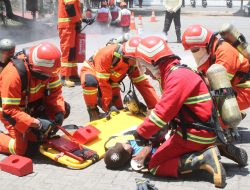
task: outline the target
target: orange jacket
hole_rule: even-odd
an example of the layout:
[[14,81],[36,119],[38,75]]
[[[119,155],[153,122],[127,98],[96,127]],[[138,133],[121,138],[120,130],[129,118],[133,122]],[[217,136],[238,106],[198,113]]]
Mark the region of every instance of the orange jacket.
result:
[[[2,101],[2,110],[1,114],[3,113],[9,117],[15,123],[14,127],[20,132],[24,134],[32,123],[34,123],[34,118],[29,114],[24,112],[22,108],[24,108],[25,104],[26,94],[21,91],[22,85],[19,73],[11,61],[5,68],[2,72],[0,76],[0,94]],[[59,77],[53,77],[43,81],[32,77],[26,65],[27,74],[27,78],[29,82],[29,90],[30,92],[28,98],[28,103],[34,102],[40,99],[42,99],[44,103],[48,109],[47,113],[51,119],[54,119],[55,114],[60,111],[65,112],[64,104],[64,100],[62,96],[61,83]],[[46,96],[45,91],[46,89],[50,91],[50,95]]]
[[[250,64],[247,59],[228,43],[223,41],[220,45],[216,45],[218,44],[218,40],[217,38],[213,46],[211,54],[211,57],[215,59],[215,63],[223,65],[227,71],[228,77],[230,79],[233,89],[236,91],[237,95],[237,99],[239,106],[241,110],[246,109],[250,106],[250,80],[246,81],[242,81],[242,77],[239,77],[238,73],[241,72],[247,73],[248,72],[250,68]],[[197,69],[206,73],[209,67],[209,63],[208,62],[201,67]]]
[[[60,28],[71,27],[75,25],[75,23],[81,21],[81,11],[80,0],[58,0],[58,28]],[[66,6],[69,6],[72,5],[74,6],[75,16],[71,17],[68,14],[66,10]]]
[[216,49],[215,47],[217,43],[214,45],[213,52],[216,58],[215,63],[223,65],[226,69],[228,74],[228,76],[230,79],[233,87],[237,86],[241,82],[242,78],[241,78],[236,74],[240,71],[246,73],[249,71],[250,67],[248,60],[233,47],[228,43],[226,42],[221,42],[223,43],[218,46],[217,50],[214,49]]
[[121,60],[115,65],[112,65],[112,61],[118,45],[116,44],[112,44],[100,49],[94,57],[94,69],[96,73],[97,80],[98,80],[102,95],[102,101],[103,111],[107,111],[112,99],[112,88],[110,82],[117,83],[121,82],[125,78],[127,74],[133,82],[143,97],[149,109],[152,109],[158,101],[159,99],[154,89],[150,84],[144,75],[140,75],[138,68],[134,66],[134,67],[129,66],[129,65]]

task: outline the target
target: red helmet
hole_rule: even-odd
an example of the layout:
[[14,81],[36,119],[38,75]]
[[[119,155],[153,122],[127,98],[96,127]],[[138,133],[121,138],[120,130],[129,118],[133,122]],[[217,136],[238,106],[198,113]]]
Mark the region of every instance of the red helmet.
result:
[[182,43],[184,47],[185,50],[188,50],[197,47],[203,47],[203,48],[207,47],[209,43],[212,36],[213,36],[213,32],[200,25],[193,25],[189,27],[188,27],[185,31],[182,37]]
[[115,4],[114,0],[109,0],[109,5],[112,6]]
[[150,36],[143,39],[142,39],[137,48],[136,53],[136,58],[139,58],[143,60],[148,63],[152,64],[156,63],[159,59],[172,55],[173,55],[173,53],[168,46],[167,42],[163,39],[157,36]]
[[56,75],[59,71],[60,67],[60,62],[61,54],[58,48],[54,45],[50,43],[46,42],[40,44],[30,48],[29,61],[30,66],[31,64],[31,69],[34,71],[40,72],[50,76]]
[[128,42],[123,43],[123,47],[122,48],[124,55],[124,56],[129,57],[135,57],[135,54],[137,46],[138,46],[142,39],[141,37],[133,37],[131,38],[127,41]]

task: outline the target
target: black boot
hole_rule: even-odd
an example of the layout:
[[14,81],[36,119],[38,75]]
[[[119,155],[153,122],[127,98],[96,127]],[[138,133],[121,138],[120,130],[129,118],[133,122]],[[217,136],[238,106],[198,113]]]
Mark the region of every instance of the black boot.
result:
[[228,145],[223,144],[219,144],[221,145],[218,145],[219,150],[222,156],[226,157],[232,160],[237,163],[238,163],[239,166],[242,167],[246,166],[248,161],[248,157],[247,153],[244,149],[234,146],[236,145],[230,144],[226,144]]
[[182,31],[178,30],[176,32],[177,39],[177,43],[182,43],[181,36],[181,32]]
[[194,153],[186,154],[182,157],[180,161],[179,170],[178,170],[180,174],[190,173],[195,170],[199,170],[200,169],[208,171],[209,173],[213,175],[213,177],[214,183],[216,187],[224,187],[226,184],[226,173],[223,166],[222,165],[219,160],[220,156],[217,149],[218,148],[213,146],[203,151]]
[[99,116],[100,113],[98,107],[96,106],[94,107],[88,107],[87,110],[89,115],[90,121],[92,121],[100,119]]
[[87,110],[89,114],[90,121],[93,121],[104,118],[105,116],[106,118],[106,114],[104,113],[100,113],[98,107],[96,106],[94,107],[88,107]]

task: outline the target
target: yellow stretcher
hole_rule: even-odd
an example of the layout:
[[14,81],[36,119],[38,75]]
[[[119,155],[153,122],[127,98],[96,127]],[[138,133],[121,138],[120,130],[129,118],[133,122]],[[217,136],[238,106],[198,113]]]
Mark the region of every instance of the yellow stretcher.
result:
[[[86,147],[94,151],[99,155],[99,159],[102,159],[104,157],[105,151],[104,145],[107,140],[112,136],[117,135],[122,133],[133,129],[137,126],[143,122],[144,118],[133,115],[130,112],[123,110],[119,112],[121,113],[111,113],[111,119],[108,120],[105,118],[95,121],[86,124],[85,126],[90,125],[94,126],[96,128],[100,131],[100,133],[97,138],[92,141],[85,144],[84,143],[84,147]],[[81,169],[85,168],[94,163],[93,161],[89,160],[80,161],[73,158],[67,155],[63,154],[63,152],[59,151],[47,144],[40,146],[40,152],[47,157],[68,167],[76,169]],[[68,137],[64,136],[62,137],[66,138]]]

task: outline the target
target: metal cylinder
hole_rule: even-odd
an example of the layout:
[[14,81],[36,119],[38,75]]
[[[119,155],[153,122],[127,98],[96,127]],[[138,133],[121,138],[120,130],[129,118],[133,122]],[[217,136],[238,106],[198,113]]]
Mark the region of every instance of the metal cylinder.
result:
[[[242,119],[240,110],[235,96],[233,95],[229,95],[231,96],[221,96],[217,97],[216,96],[218,109],[223,122],[223,123],[231,128],[236,128]],[[207,71],[207,75],[209,82],[210,85],[213,90],[217,90],[225,88],[232,88],[230,80],[228,79],[226,69],[221,65],[217,64],[213,64]]]
[[226,24],[223,24],[219,32],[221,36],[225,41],[229,43],[233,46],[246,58],[250,61],[250,46],[247,42],[243,34],[240,33],[234,25],[228,23],[224,23]]

